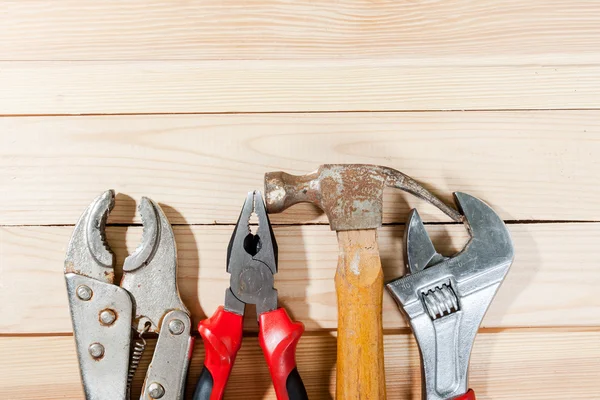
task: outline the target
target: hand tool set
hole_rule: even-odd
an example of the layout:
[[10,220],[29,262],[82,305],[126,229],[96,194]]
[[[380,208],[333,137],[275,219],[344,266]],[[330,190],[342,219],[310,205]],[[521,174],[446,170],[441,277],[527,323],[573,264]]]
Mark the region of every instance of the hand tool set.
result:
[[[230,275],[230,287],[226,289],[224,302],[211,317],[199,323],[198,330],[205,347],[204,365],[193,395],[193,400],[221,400],[243,337],[243,318],[247,303],[256,307],[259,344],[264,354],[278,400],[306,400],[308,396],[296,366],[295,350],[304,329],[303,323],[292,321],[283,307],[279,308],[274,279],[278,269],[277,243],[267,214],[280,212],[298,202],[310,202],[321,208],[328,217],[331,229],[337,232],[339,255],[335,281],[338,309],[336,400],[386,399],[382,323],[382,295],[385,286],[410,324],[420,351],[422,375],[422,399],[427,400],[476,400],[467,380],[470,353],[481,321],[513,261],[514,251],[511,237],[502,219],[483,201],[464,193],[454,193],[457,210],[445,204],[413,179],[394,169],[375,165],[334,164],[322,166],[311,174],[296,177],[279,171],[265,174],[265,203],[259,190],[248,193],[227,249],[226,270]],[[68,248],[64,270],[80,369],[86,399],[109,400],[129,399],[134,375],[145,347],[145,336],[158,335],[156,347],[141,390],[141,399],[182,399],[194,340],[191,334],[191,318],[178,293],[176,274],[176,251],[173,231],[161,208],[149,198],[142,198],[139,208],[144,228],[140,246],[124,262],[120,286],[114,284],[114,257],[106,243],[104,231],[107,217],[114,204],[114,191],[107,191],[94,200],[77,222]],[[383,193],[386,187],[401,189],[431,203],[455,221],[464,223],[471,237],[464,249],[452,257],[444,257],[436,251],[416,209],[411,210],[404,234],[406,275],[384,285],[377,239],[377,228],[382,225]],[[256,234],[251,233],[249,220],[253,213],[259,218]]]

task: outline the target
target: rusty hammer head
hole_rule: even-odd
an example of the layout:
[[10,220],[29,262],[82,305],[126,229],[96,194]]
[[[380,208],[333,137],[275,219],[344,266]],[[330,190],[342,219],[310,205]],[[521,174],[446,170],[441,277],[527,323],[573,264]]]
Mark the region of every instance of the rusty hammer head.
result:
[[359,164],[325,164],[313,173],[300,176],[291,175],[280,171],[265,173],[265,194],[267,211],[271,213],[280,212],[292,205],[301,202],[310,202],[322,209],[328,217],[331,229],[338,231],[378,228],[382,223],[382,214],[383,192],[386,186],[402,189],[433,204],[456,221],[461,221],[462,217],[457,211],[446,205],[412,178],[396,170],[382,166]]

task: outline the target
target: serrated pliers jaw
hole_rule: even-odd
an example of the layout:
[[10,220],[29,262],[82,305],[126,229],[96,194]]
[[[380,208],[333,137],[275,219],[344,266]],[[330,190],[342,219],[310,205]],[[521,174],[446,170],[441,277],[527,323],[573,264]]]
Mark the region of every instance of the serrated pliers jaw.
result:
[[[226,291],[225,304],[225,309],[240,315],[244,314],[245,304],[256,304],[257,316],[277,308],[277,291],[274,287],[274,275],[277,271],[277,246],[270,222],[268,218],[262,196],[259,191],[248,192],[248,194],[228,246],[227,257],[227,271],[230,275],[230,288]],[[258,227],[255,235],[251,233],[249,222],[251,217],[254,212],[258,218]]]
[[114,283],[114,265],[115,259],[113,254],[106,242],[105,235],[105,226],[108,216],[114,205],[114,191],[108,190],[100,195],[89,205],[81,216],[76,225],[67,249],[64,268],[66,273],[73,273],[108,283]]
[[[126,258],[123,267],[123,277],[120,286],[114,284],[114,256],[105,240],[105,227],[108,216],[115,203],[115,191],[109,190],[97,197],[84,212],[76,225],[68,247],[65,263],[65,276],[80,368],[86,399],[117,400],[128,398],[133,374],[145,345],[142,335],[148,332],[160,334],[142,390],[141,399],[152,399],[156,393],[162,392],[161,399],[169,400],[182,398],[190,351],[192,344],[190,315],[179,295],[176,278],[176,247],[171,226],[158,204],[147,198],[142,198],[139,208],[144,228],[141,243],[133,254]],[[137,343],[132,355],[132,329],[144,344]]]

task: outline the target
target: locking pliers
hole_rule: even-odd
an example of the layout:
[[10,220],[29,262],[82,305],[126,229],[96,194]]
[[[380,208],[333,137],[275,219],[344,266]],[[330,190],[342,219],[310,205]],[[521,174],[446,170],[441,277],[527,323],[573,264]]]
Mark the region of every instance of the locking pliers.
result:
[[511,265],[514,257],[514,250],[509,231],[502,220],[490,207],[480,200],[467,194],[458,192],[453,195],[472,237],[463,250],[455,256],[447,258],[437,253],[416,210],[411,211],[405,232],[404,243],[408,274],[387,284],[386,287],[408,319],[419,346],[423,376],[422,398],[426,400],[475,400],[475,393],[468,388],[467,375],[470,355],[474,339],[484,315]]
[[[224,307],[220,306],[211,318],[201,321],[198,328],[204,342],[206,355],[203,370],[197,384],[193,400],[217,400],[221,399],[242,340],[243,320],[246,304],[256,305],[259,329],[258,339],[266,360],[278,400],[307,400],[307,393],[296,367],[295,356],[296,346],[304,330],[303,324],[291,320],[284,308],[278,308],[277,291],[274,287],[274,275],[277,271],[277,246],[260,191],[248,193],[227,250],[227,272],[231,274],[230,287],[226,289]],[[253,212],[257,215],[259,224],[256,234],[252,234],[249,228],[249,220]]]
[[139,205],[143,226],[141,243],[133,254],[126,258],[123,265],[123,277],[119,286],[114,284],[114,256],[105,240],[105,222],[114,205],[114,191],[109,190],[97,197],[85,211],[76,225],[67,250],[64,269],[79,364],[86,400],[124,400],[130,397],[131,383],[145,346],[144,333],[158,333],[158,341],[143,385],[141,399],[182,400],[192,344],[190,314],[180,298],[176,280],[176,249],[173,231],[160,206],[144,196]]

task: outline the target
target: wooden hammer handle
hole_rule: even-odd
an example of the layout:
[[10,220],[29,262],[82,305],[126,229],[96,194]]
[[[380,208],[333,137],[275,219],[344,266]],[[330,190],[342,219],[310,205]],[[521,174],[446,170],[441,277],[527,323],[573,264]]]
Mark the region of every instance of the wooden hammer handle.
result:
[[383,275],[377,242],[376,229],[366,229],[368,230],[338,231],[339,254],[338,265],[335,279],[338,304],[338,320],[336,400],[378,400],[385,399],[385,384],[383,346],[382,316]]

